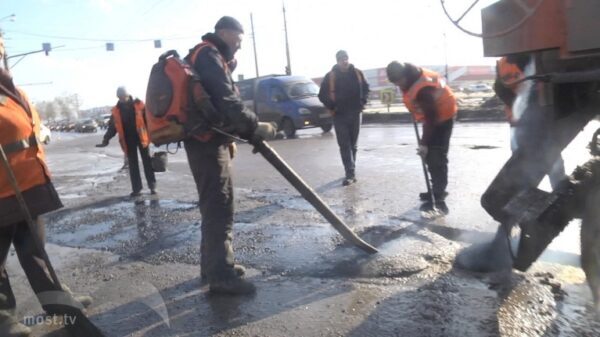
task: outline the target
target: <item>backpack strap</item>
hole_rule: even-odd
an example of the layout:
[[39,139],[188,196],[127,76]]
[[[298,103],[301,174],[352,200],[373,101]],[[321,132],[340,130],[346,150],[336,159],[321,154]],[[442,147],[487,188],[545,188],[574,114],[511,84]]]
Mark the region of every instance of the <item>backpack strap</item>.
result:
[[37,138],[35,134],[32,134],[29,138],[20,140],[7,144],[2,144],[2,146],[6,154],[8,154],[28,149],[29,148],[38,146],[38,143]]
[[354,68],[356,76],[358,81],[359,89],[359,97],[361,100],[362,102],[363,96],[363,85],[364,77],[361,71],[355,68]]
[[[216,47],[212,43],[205,41],[200,43],[193,48],[191,54],[190,52],[188,63],[193,67],[200,51],[206,47],[211,47],[216,49]],[[218,52],[219,58],[221,61],[224,69],[229,70],[228,64],[227,63],[223,57],[220,52]]]
[[32,112],[29,104],[25,101],[17,90],[17,94],[7,89],[4,85],[0,83],[0,92],[8,96],[20,105],[26,112],[29,116],[31,118],[33,118]]
[[333,70],[329,72],[329,80],[328,84],[329,90],[329,96],[332,102],[335,102],[336,97],[335,92],[335,78],[336,80],[335,71]]

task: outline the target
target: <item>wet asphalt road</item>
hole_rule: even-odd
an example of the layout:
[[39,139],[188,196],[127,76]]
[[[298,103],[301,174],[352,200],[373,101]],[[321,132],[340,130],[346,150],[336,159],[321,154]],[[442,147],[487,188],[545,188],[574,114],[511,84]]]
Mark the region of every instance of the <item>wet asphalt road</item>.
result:
[[[102,135],[56,134],[47,149],[49,165],[66,208],[47,216],[48,249],[61,278],[76,291],[93,294],[95,301],[87,313],[110,336],[518,336],[592,336],[600,334],[600,326],[590,313],[591,296],[579,265],[579,222],[572,223],[528,273],[500,274],[474,274],[452,269],[453,257],[462,246],[491,237],[497,226],[479,206],[479,197],[509,155],[506,124],[456,124],[450,154],[449,215],[444,220],[424,221],[419,216],[417,194],[425,189],[411,125],[366,126],[361,130],[357,166],[358,184],[342,188],[343,171],[334,133],[322,134],[317,130],[301,130],[299,138],[270,142],[280,154],[362,238],[379,248],[380,253],[370,257],[345,242],[317,212],[259,155],[252,154],[250,146],[241,144],[234,163],[236,202],[234,242],[237,260],[248,267],[248,276],[259,287],[255,297],[210,296],[199,279],[200,216],[196,204],[197,195],[183,149],[169,157],[169,171],[157,175],[160,197],[152,198],[147,194],[136,200],[129,199],[130,186],[126,171],[121,171],[123,156],[115,138],[107,148],[95,148]],[[8,265],[19,300],[19,316],[24,317],[41,313],[13,255]],[[585,145],[599,123],[594,123],[563,153],[568,171],[587,159]],[[59,327],[43,324],[34,326],[37,335],[61,336]]]

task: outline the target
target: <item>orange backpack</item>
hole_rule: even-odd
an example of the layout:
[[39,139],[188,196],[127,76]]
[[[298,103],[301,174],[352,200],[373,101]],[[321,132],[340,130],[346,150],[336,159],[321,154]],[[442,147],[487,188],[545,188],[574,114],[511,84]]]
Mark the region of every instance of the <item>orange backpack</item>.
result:
[[200,82],[199,78],[188,63],[181,59],[175,50],[169,50],[160,56],[158,61],[152,68],[149,79],[146,94],[146,121],[150,140],[157,146],[170,143],[179,142],[188,137],[193,137],[202,141],[209,141],[213,135],[208,129],[208,124],[203,116],[215,116],[217,112],[204,88]]

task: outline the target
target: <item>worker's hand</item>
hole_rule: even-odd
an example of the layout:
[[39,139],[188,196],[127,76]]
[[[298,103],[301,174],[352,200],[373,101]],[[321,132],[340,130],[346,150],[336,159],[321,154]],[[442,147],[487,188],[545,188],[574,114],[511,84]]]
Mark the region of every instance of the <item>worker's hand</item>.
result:
[[237,152],[237,147],[236,143],[230,143],[228,146],[229,153],[230,155],[230,159],[233,159],[235,156]]
[[107,140],[103,140],[102,143],[98,144],[95,145],[95,146],[100,148],[101,147],[105,147],[109,145],[109,142]]
[[424,145],[419,145],[419,147],[417,149],[417,154],[423,158],[425,158],[427,155],[428,151],[428,147]]
[[267,140],[274,139],[276,135],[277,128],[275,124],[271,123],[259,122],[257,127],[254,132],[252,138],[252,143],[257,142],[261,140]]

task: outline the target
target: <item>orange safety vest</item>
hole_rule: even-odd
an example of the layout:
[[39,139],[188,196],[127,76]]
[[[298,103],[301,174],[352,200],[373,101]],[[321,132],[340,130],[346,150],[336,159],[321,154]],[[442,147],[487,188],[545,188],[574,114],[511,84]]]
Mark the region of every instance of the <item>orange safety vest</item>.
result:
[[[497,61],[497,68],[498,76],[503,85],[511,90],[516,94],[517,91],[521,83],[514,83],[524,78],[524,74],[518,66],[514,64],[508,62],[506,57],[503,57]],[[511,106],[505,105],[505,111],[506,117],[509,122],[513,120],[513,112]]]
[[[30,113],[15,100],[0,93],[0,144],[7,149],[18,143],[23,143],[13,151],[8,151],[7,156],[10,165],[15,175],[19,187],[21,191],[26,191],[36,186],[43,185],[50,181],[50,174],[45,162],[45,155],[39,140],[34,144],[29,140],[34,137],[39,139],[39,135],[41,122],[38,113],[29,103],[25,94],[19,89],[22,100],[28,106]],[[4,168],[0,167],[0,198],[13,197],[15,193],[9,181],[8,175]],[[22,144],[30,144],[25,146]]]
[[[328,85],[329,89],[329,95],[332,102],[336,102],[335,85],[335,78],[336,80],[335,71],[333,70],[328,73],[329,77]],[[363,95],[363,88],[362,84],[364,81],[364,76],[361,71],[355,68],[354,69],[355,73],[359,82],[359,87],[360,94],[361,99]],[[336,111],[330,110],[331,114],[334,115]]]
[[[150,143],[149,137],[146,125],[144,118],[144,111],[145,107],[143,102],[138,100],[134,104],[136,127],[140,142],[143,147],[148,147]],[[117,104],[112,110],[113,121],[119,137],[119,141],[123,151],[127,154],[127,147],[125,139],[124,129],[121,117],[121,112]]]
[[417,97],[420,90],[426,87],[432,87],[436,90],[434,96],[436,103],[436,108],[437,114],[436,119],[436,123],[441,123],[454,118],[457,112],[457,104],[456,99],[450,87],[446,85],[445,80],[436,72],[423,68],[421,68],[422,73],[418,80],[405,92],[403,92],[403,100],[405,105],[417,121],[425,121],[425,116],[417,101]]

